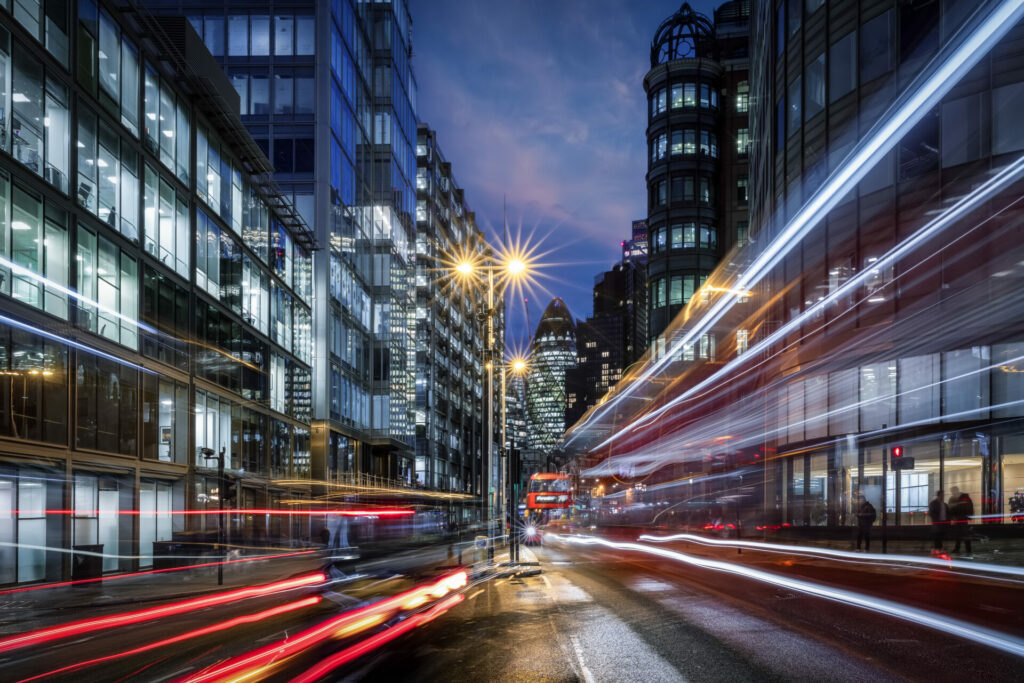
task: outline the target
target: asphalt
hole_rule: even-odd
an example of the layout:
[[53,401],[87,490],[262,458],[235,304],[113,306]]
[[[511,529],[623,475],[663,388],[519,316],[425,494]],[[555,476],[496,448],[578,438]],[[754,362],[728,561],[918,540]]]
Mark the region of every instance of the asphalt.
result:
[[[435,619],[335,670],[326,680],[361,681],[681,681],[785,681],[992,680],[1018,680],[1023,658],[921,625],[920,620],[884,614],[791,588],[630,550],[598,545],[579,545],[551,536],[542,548],[524,549],[521,565],[508,567],[505,554],[469,567],[472,582],[463,590],[463,600]],[[37,675],[68,681],[169,681],[266,644],[279,642],[350,609],[423,584],[428,575],[449,572],[453,560],[443,547],[360,562],[365,578],[336,586],[317,603],[260,620],[245,617],[316,594],[317,588],[299,589],[120,628],[109,629],[0,653],[0,680],[18,680]],[[847,558],[838,561],[674,543],[661,546],[739,566],[887,599],[1020,637],[1024,630],[1024,579],[967,574],[951,578],[949,571],[915,569]],[[407,614],[359,634],[322,643],[263,672],[267,680],[288,680],[344,648],[403,623]],[[259,575],[280,580],[285,565],[269,563]],[[228,620],[237,624],[215,632],[200,632]],[[463,554],[465,562],[485,558]],[[60,668],[86,662],[72,671]]]
[[[951,680],[955,679],[1018,680],[1023,659],[907,621],[781,588],[629,552],[549,543],[536,552],[543,573],[493,581],[469,593],[465,602],[431,624],[359,663],[358,668],[337,675],[337,680],[468,681],[746,681],[779,680],[820,681]],[[941,592],[946,584],[940,582],[931,587]],[[1020,588],[1012,588],[1014,600],[1019,599]]]

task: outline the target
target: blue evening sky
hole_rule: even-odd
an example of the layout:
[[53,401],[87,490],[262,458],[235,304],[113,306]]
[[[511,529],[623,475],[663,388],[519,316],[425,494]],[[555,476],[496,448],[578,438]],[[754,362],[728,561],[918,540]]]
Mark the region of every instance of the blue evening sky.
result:
[[[418,118],[438,132],[439,144],[479,224],[489,235],[501,234],[503,196],[507,196],[507,218],[512,234],[532,235],[546,254],[540,284],[529,296],[530,327],[535,327],[541,312],[553,295],[562,297],[578,319],[590,316],[594,277],[620,260],[620,241],[628,237],[632,221],[646,216],[646,113],[642,78],[649,69],[650,42],[659,24],[681,6],[678,0],[409,0],[413,19],[413,65],[418,83]],[[509,301],[509,345],[523,349],[532,329],[527,329],[523,302]],[[698,0],[690,4],[710,17],[713,3]]]

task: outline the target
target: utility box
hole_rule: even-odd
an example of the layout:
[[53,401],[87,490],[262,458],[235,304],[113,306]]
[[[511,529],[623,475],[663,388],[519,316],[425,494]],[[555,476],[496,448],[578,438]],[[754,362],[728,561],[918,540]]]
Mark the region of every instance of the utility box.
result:
[[73,581],[79,580],[101,578],[103,571],[103,544],[90,544],[88,545],[74,545],[71,565],[71,577]]

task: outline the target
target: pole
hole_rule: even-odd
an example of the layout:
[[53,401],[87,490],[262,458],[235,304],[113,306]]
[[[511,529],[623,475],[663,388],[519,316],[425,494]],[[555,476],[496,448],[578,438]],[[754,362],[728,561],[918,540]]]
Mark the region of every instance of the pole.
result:
[[224,551],[224,508],[225,480],[224,476],[225,464],[225,455],[226,447],[222,447],[218,455],[218,538],[217,551],[219,559],[218,564],[218,585],[223,585]]
[[[502,353],[502,363],[500,375],[500,415],[501,443],[500,450],[502,454],[503,492],[506,499],[505,511],[506,517],[506,526],[510,531],[512,519],[508,514],[509,510],[507,502],[509,497],[509,489],[511,478],[510,459],[510,455],[507,449],[506,416],[506,404],[507,400],[506,385],[506,370]],[[504,342],[500,348],[504,349]]]
[[513,542],[514,560],[517,564],[519,560],[520,542],[520,538],[517,529],[518,523],[518,493],[521,480],[521,463],[518,450],[515,447],[515,439],[513,435],[510,453],[513,475],[512,474],[513,488],[512,496],[513,524]]
[[494,483],[493,441],[493,357],[494,335],[494,287],[493,268],[488,267],[487,327],[485,353],[485,369],[487,373],[486,389],[487,395],[486,404],[487,408],[485,448],[486,475],[485,484],[487,512],[488,546],[487,556],[489,560],[493,560],[494,551],[493,540],[495,536],[493,523],[497,499],[497,492]]
[[[894,527],[901,528],[901,512],[902,508],[901,501],[902,475],[902,469],[897,469],[897,463],[893,461],[894,487],[894,496],[895,500],[894,504],[895,518],[895,522]],[[888,449],[883,453],[883,457],[889,459],[889,454]]]
[[[885,443],[883,440],[882,449],[882,471],[881,494],[882,516],[882,546],[883,554],[887,554],[887,526],[888,522],[887,501],[887,484],[888,460]],[[887,429],[887,425],[883,425],[883,430]]]

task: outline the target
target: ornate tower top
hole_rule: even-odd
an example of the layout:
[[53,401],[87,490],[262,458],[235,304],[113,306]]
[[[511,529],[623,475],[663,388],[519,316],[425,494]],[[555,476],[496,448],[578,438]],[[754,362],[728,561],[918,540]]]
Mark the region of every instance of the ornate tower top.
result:
[[659,26],[651,45],[651,67],[674,60],[702,56],[703,45],[713,32],[713,26],[706,16],[693,10],[688,3],[684,2],[678,11],[669,17]]

